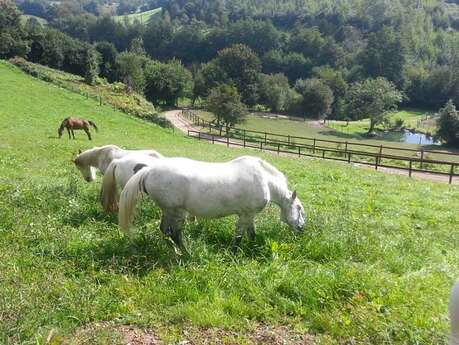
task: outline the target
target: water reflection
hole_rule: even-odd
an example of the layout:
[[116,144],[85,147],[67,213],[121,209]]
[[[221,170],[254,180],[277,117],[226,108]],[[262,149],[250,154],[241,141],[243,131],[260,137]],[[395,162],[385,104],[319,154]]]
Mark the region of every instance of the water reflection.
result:
[[426,135],[422,133],[414,133],[407,130],[400,132],[387,132],[382,135],[382,139],[386,140],[393,141],[401,142],[409,144],[426,145],[440,145],[440,142],[434,140],[434,138]]

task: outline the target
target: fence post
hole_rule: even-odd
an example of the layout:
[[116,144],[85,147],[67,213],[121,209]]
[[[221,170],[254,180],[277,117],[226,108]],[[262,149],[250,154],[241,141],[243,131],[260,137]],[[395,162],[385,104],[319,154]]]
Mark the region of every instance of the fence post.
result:
[[201,132],[198,132],[198,140],[202,139],[201,138]]
[[449,184],[452,184],[453,175],[454,173],[454,169],[455,165],[453,164],[451,164],[451,168],[449,176]]
[[244,128],[243,135],[243,147],[246,147],[246,131]]
[[424,154],[424,150],[425,149],[421,148],[421,156],[420,160],[421,158],[420,164],[420,168],[423,169],[423,164]]
[[227,131],[226,135],[227,143],[227,147],[229,147],[229,134]]
[[316,142],[316,138],[314,138],[313,141],[313,154],[315,154]]
[[267,143],[267,132],[263,133],[265,134],[264,142],[266,146]]
[[410,160],[409,163],[409,177],[413,176],[412,175],[412,160]]
[[376,156],[375,157],[375,170],[378,170],[378,157],[379,159],[378,155]]
[[214,144],[214,135],[212,133],[212,144]]
[[325,150],[322,150],[322,158],[325,159]]
[[298,156],[301,157],[301,148],[302,147],[298,146]]
[[278,156],[280,153],[280,143],[278,143],[277,152]]
[[345,142],[345,154],[347,154],[348,147],[348,143],[346,140]]
[[102,106],[102,98],[103,97],[99,96],[99,105]]
[[348,163],[351,163],[351,153],[348,153]]
[[212,133],[212,129],[210,121],[209,123],[209,131],[210,135]]
[[382,154],[383,149],[383,145],[380,145],[379,155],[381,156]]
[[260,141],[260,149],[262,152],[263,148],[263,141]]

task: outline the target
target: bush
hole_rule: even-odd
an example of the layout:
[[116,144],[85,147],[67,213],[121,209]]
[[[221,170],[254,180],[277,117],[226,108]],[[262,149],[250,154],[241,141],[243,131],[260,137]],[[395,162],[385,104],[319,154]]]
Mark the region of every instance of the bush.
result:
[[459,116],[455,106],[453,102],[449,100],[444,107],[440,109],[439,114],[440,115],[437,121],[437,128],[436,139],[440,139],[448,145],[455,146],[459,146]]

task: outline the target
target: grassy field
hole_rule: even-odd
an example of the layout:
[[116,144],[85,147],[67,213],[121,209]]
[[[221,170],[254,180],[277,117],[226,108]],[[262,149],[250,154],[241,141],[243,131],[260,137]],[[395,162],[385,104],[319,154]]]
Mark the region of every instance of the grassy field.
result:
[[48,21],[46,19],[32,15],[21,14],[21,21],[25,24],[28,20],[33,18],[34,19],[38,21],[41,25],[47,25],[48,23]]
[[[364,120],[352,122],[351,121],[347,127],[344,121],[331,121],[325,126],[321,123],[306,121],[298,121],[285,118],[276,118],[262,117],[249,114],[243,123],[237,125],[236,127],[265,132],[324,140],[328,140],[344,142],[346,141],[350,144],[349,149],[374,153],[379,152],[379,147],[366,147],[358,145],[352,145],[352,143],[359,144],[382,145],[387,147],[417,149],[422,147],[426,150],[442,151],[447,153],[452,152],[458,153],[458,150],[452,150],[436,145],[426,145],[422,146],[414,144],[408,144],[395,141],[382,140],[381,138],[370,138],[364,135],[367,131],[369,122]],[[401,117],[413,122],[415,118],[422,118],[426,114],[419,112],[402,110],[392,115],[392,117]],[[424,156],[426,159],[459,162],[459,156],[448,156],[441,154],[433,154],[429,153]],[[384,149],[382,153],[408,157],[419,158],[418,152],[403,151]],[[213,115],[207,111],[199,110],[194,112],[202,118],[206,120],[210,120],[214,119]],[[312,144],[311,140],[294,139],[291,141],[300,144]],[[336,149],[338,144],[321,142],[320,145]],[[445,165],[441,168],[449,169],[449,166]],[[272,139],[277,139],[273,135]]]
[[[122,342],[120,324],[152,328],[167,345],[190,339],[196,343],[269,344],[272,338],[253,338],[259,328],[288,329],[291,334],[307,333],[316,344],[447,344],[447,300],[450,287],[459,274],[458,227],[459,189],[447,185],[413,181],[405,177],[385,175],[350,166],[315,160],[287,158],[202,143],[119,112],[82,96],[28,76],[10,64],[0,63],[0,100],[0,139],[0,344],[45,344],[52,334],[52,344],[116,344]],[[78,150],[110,143],[129,148],[153,148],[168,156],[183,156],[220,162],[244,154],[259,155],[274,164],[287,175],[291,187],[297,189],[309,217],[304,236],[295,237],[279,220],[277,207],[270,206],[257,217],[257,238],[252,244],[245,239],[237,256],[229,254],[235,219],[199,220],[186,226],[185,237],[192,256],[186,261],[177,256],[169,242],[158,232],[159,211],[145,199],[135,222],[138,234],[134,240],[128,241],[118,229],[116,216],[103,213],[98,201],[99,182],[86,184],[70,161]],[[93,142],[87,141],[84,133],[77,133],[77,140],[57,139],[57,127],[61,120],[70,114],[92,119],[101,127]],[[109,328],[87,334],[86,330],[94,329],[97,322],[110,323]]]
[[137,20],[138,21],[143,24],[145,24],[149,21],[155,16],[160,14],[162,9],[161,7],[158,8],[143,12],[130,14],[126,15],[116,16],[112,17],[117,21],[121,22],[126,20],[131,23],[132,23]]
[[[320,125],[312,126],[309,121],[301,121],[279,118],[276,119],[267,117],[263,117],[249,114],[246,118],[246,121],[237,127],[253,130],[272,132],[287,135],[307,137],[314,137],[319,139],[338,140],[347,140],[350,142],[359,142],[380,145],[407,147],[415,148],[420,145],[406,144],[395,141],[384,140],[377,138],[370,138],[365,135],[368,130],[369,124],[369,120],[353,121],[347,125],[345,121],[328,121],[324,126]],[[415,123],[426,116],[425,112],[410,110],[401,110],[389,116],[393,119],[400,118],[404,119],[409,127],[415,127]],[[204,119],[211,120],[214,118],[212,114],[206,111],[197,111],[197,114]]]

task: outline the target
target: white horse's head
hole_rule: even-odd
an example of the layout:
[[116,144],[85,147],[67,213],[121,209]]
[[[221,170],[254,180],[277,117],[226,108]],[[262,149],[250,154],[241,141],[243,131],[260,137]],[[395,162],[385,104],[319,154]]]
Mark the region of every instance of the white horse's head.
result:
[[73,161],[75,165],[81,173],[84,179],[88,182],[94,181],[96,177],[96,169],[86,162],[85,156],[84,158],[82,155],[81,149],[78,156]]
[[284,203],[281,209],[281,219],[291,227],[294,231],[298,232],[302,232],[305,222],[305,212],[302,204],[297,195],[296,191],[294,191],[291,196]]

